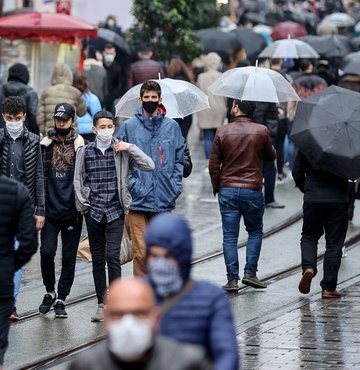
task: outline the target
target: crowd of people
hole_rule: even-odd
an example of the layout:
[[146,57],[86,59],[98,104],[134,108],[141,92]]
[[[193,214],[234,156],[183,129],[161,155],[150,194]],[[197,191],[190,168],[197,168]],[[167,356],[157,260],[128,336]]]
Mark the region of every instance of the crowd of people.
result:
[[[45,316],[53,306],[56,318],[67,318],[66,301],[74,281],[76,258],[82,230],[86,226],[92,262],[92,271],[97,301],[96,311],[91,317],[92,322],[105,322],[108,340],[90,355],[83,355],[71,365],[71,369],[99,369],[98,361],[105,368],[142,368],[171,369],[199,369],[238,370],[239,354],[229,302],[224,292],[238,292],[240,276],[237,248],[240,220],[244,219],[248,239],[242,284],[264,290],[267,285],[256,276],[263,235],[264,208],[284,209],[275,199],[276,182],[281,183],[293,175],[296,185],[304,194],[304,221],[301,239],[303,273],[298,290],[307,295],[316,272],[317,243],[324,231],[327,239],[324,274],[321,284],[323,298],[340,298],[336,288],[342,248],[347,229],[350,186],[348,180],[313,169],[302,153],[296,151],[289,135],[296,112],[296,103],[281,104],[232,100],[212,95],[208,87],[226,69],[218,53],[211,52],[201,58],[201,65],[194,68],[175,56],[168,64],[153,60],[153,51],[148,45],[139,47],[136,60],[126,72],[116,60],[115,45],[107,44],[84,62],[84,72],[73,72],[67,64],[56,64],[51,80],[51,85],[39,94],[29,86],[29,72],[25,64],[17,63],[9,68],[8,80],[0,89],[1,110],[0,131],[0,190],[1,204],[0,227],[0,282],[2,287],[0,295],[0,367],[8,344],[9,319],[19,320],[16,303],[22,280],[22,267],[36,252],[40,233],[40,266],[45,293],[37,310]],[[182,189],[183,178],[189,176],[192,170],[191,156],[186,141],[192,122],[191,116],[175,120],[168,117],[162,101],[160,85],[155,81],[159,75],[194,83],[209,96],[211,109],[197,113],[197,122],[204,140],[204,151],[213,192],[218,198],[223,230],[223,249],[228,281],[222,289],[204,281],[196,281],[191,278],[192,241],[190,227],[185,219],[172,213]],[[335,83],[359,92],[359,83],[338,74],[331,62],[300,59],[288,68],[285,60],[274,58],[264,62],[290,82],[302,100]],[[119,124],[114,114],[114,106],[127,90],[140,83],[139,106],[133,118]],[[120,253],[123,231],[127,224],[130,230],[134,279],[121,279]],[[55,262],[59,233],[62,241],[61,275],[56,285]],[[234,66],[250,65],[243,52],[242,57]],[[108,27],[116,27],[110,17]],[[310,7],[319,2],[308,1]]]

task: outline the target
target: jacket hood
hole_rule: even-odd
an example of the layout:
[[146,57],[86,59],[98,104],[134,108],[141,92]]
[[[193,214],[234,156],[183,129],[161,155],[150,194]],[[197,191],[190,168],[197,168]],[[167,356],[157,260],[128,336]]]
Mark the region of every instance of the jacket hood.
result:
[[63,84],[73,85],[73,75],[68,65],[64,64],[56,64],[54,68],[52,76],[52,85]]
[[156,245],[167,249],[177,261],[184,282],[189,278],[191,267],[192,245],[191,231],[186,220],[181,216],[169,213],[162,213],[151,220],[149,224],[144,237],[147,251],[148,251],[150,247]]
[[21,63],[17,63],[15,64],[9,68],[8,75],[8,81],[13,81],[11,80],[19,81],[25,84],[28,84],[29,80],[29,71],[27,67],[23,64]]
[[20,96],[25,95],[26,92],[31,89],[29,86],[24,84],[23,82],[13,80],[4,84],[3,87],[5,97],[14,96]]

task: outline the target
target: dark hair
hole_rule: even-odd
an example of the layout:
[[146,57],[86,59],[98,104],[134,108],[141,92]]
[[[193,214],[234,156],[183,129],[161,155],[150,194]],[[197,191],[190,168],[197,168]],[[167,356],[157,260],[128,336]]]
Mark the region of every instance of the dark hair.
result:
[[312,62],[308,59],[299,59],[298,62],[298,66],[301,71],[304,71],[308,69],[311,64],[312,66]]
[[80,90],[83,93],[89,92],[90,90],[87,76],[83,73],[81,73],[75,72],[73,78],[73,86]]
[[155,81],[150,80],[143,83],[140,90],[140,97],[142,97],[146,91],[155,91],[158,95],[160,98],[161,94],[161,88],[159,84]]
[[26,113],[26,104],[23,98],[19,96],[10,96],[3,101],[1,105],[1,109],[3,114],[7,113],[8,114],[15,115],[21,113]]
[[21,63],[16,63],[10,67],[8,71],[8,81],[13,81],[11,80],[19,81],[25,84],[28,84],[30,76],[29,77],[29,72],[28,67]]
[[110,43],[106,43],[104,47],[104,49],[111,49],[115,48],[114,44]]
[[168,77],[173,78],[177,78],[175,77],[181,76],[185,77],[185,80],[189,82],[194,82],[192,74],[190,70],[182,60],[178,58],[172,58],[167,69]]
[[243,114],[252,118],[255,110],[256,104],[254,101],[245,101],[237,100],[238,99],[234,100],[234,105],[238,106],[241,111]]
[[283,59],[279,58],[274,58],[270,60],[270,64],[273,65],[278,65],[283,63]]
[[115,125],[115,119],[113,114],[109,111],[105,110],[101,110],[94,115],[93,120],[93,126],[96,126],[97,122],[101,119],[104,118],[112,120]]

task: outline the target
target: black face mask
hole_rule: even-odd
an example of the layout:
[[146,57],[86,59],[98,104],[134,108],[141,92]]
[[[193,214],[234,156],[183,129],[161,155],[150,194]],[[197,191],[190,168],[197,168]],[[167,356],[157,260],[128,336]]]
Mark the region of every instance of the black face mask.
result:
[[159,102],[149,101],[145,101],[147,102],[142,102],[143,109],[150,114],[154,113],[155,111],[158,107]]
[[55,127],[55,129],[56,133],[60,136],[66,136],[70,133],[71,129],[71,126],[67,128],[61,128]]

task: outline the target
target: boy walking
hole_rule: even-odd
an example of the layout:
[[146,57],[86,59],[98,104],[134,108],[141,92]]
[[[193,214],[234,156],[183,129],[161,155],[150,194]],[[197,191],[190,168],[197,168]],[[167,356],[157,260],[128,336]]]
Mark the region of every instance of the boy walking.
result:
[[[82,216],[76,209],[73,183],[76,151],[84,145],[84,139],[76,133],[73,127],[75,120],[75,110],[72,105],[64,102],[56,105],[54,113],[54,128],[48,131],[47,135],[41,142],[44,166],[46,209],[46,223],[41,232],[41,245],[40,252],[43,283],[47,291],[39,308],[40,314],[47,314],[54,303],[55,318],[66,318],[65,301],[70,292],[74,278],[77,252],[82,228]],[[54,260],[56,252],[59,232],[61,233],[62,243],[62,267],[56,296],[55,289],[55,265]]]
[[[26,118],[26,105],[23,99],[18,96],[12,96],[5,99],[1,104],[3,118],[5,122],[5,127],[0,130],[0,174],[19,181],[27,187],[35,210],[36,227],[39,231],[44,225],[45,221],[45,209],[43,169],[41,153],[39,142],[39,136],[32,133],[23,125]],[[14,281],[14,308],[9,320],[15,321],[19,319],[16,308],[16,298],[19,292],[22,278],[22,267],[15,272]],[[15,241],[14,249],[17,249],[19,243]]]
[[128,189],[128,175],[130,166],[136,166],[142,170],[150,171],[155,168],[154,162],[135,145],[126,143],[113,138],[115,127],[114,115],[107,111],[101,111],[95,114],[93,131],[96,136],[95,141],[79,149],[76,159],[74,183],[77,209],[85,215],[93,267],[93,275],[98,304],[97,313],[90,319],[94,322],[103,321],[104,311],[104,295],[106,291],[106,283],[105,262],[107,263],[109,283],[121,276],[120,255],[120,249],[124,223],[124,216],[128,211],[132,199]]

